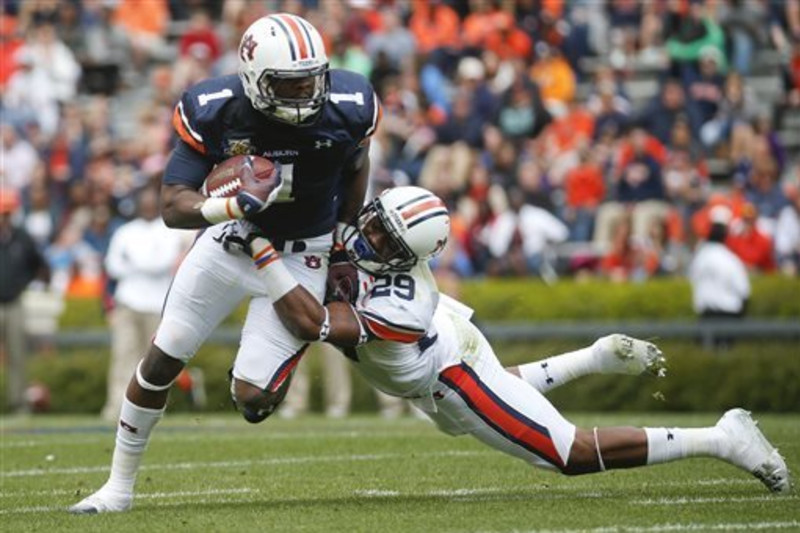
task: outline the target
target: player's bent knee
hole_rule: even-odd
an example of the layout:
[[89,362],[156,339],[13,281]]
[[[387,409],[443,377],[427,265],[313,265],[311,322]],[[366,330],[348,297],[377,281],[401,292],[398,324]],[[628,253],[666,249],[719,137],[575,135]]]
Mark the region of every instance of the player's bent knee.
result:
[[577,428],[575,438],[572,445],[566,465],[561,468],[561,473],[565,475],[572,476],[598,472],[600,469],[597,457],[597,451],[592,430]]
[[275,411],[285,398],[289,383],[288,379],[283,385],[273,392],[262,389],[250,383],[233,378],[232,394],[232,399],[237,409],[248,422],[253,423],[260,423],[274,413]]

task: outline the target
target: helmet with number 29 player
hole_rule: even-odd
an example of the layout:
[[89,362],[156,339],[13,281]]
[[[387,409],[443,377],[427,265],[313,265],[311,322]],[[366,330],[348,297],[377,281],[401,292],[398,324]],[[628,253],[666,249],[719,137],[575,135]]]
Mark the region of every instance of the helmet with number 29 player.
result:
[[295,15],[282,13],[262,17],[249,26],[244,33],[239,46],[239,73],[245,92],[253,107],[269,117],[278,121],[298,126],[310,124],[318,114],[330,93],[329,65],[323,41],[318,31],[307,21]]
[[430,260],[444,248],[449,234],[450,222],[448,211],[443,201],[433,193],[420,187],[406,186],[388,189],[360,210],[355,226],[350,226],[343,234],[343,242],[350,260],[357,268],[374,275],[390,272],[407,271],[422,261]]

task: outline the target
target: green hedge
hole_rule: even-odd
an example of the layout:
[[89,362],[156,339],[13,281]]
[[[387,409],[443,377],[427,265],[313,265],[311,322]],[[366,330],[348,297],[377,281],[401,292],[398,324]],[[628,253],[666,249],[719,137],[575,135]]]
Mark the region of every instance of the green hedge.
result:
[[[581,281],[565,280],[550,286],[533,279],[515,279],[466,282],[461,286],[461,299],[476,310],[476,316],[485,321],[505,320],[658,319],[684,319],[693,317],[690,285],[685,279],[663,278],[642,283],[615,284],[598,280]],[[749,310],[749,316],[764,318],[771,317],[787,318],[800,317],[800,280],[777,276],[752,278],[752,295]]]
[[[736,405],[755,410],[784,411],[800,411],[800,363],[795,342],[740,342],[730,352],[720,353],[706,352],[694,343],[666,341],[660,344],[669,359],[669,372],[667,378],[659,380],[650,377],[612,376],[591,376],[553,392],[551,398],[555,405],[566,410],[684,411],[703,410],[719,411]],[[32,358],[29,365],[31,378],[48,386],[52,394],[52,411],[98,413],[104,404],[107,355],[89,350],[74,350],[57,355],[38,355]],[[208,398],[208,411],[222,411],[231,409],[227,373],[235,354],[235,348],[209,345],[200,350],[192,365],[204,369]],[[574,341],[530,343],[497,343],[496,353],[506,365],[519,364],[577,348],[581,343]],[[370,412],[377,410],[374,393],[357,374],[354,380],[354,411]],[[313,409],[321,410],[321,370],[318,359],[312,351],[309,356]],[[178,390],[173,390],[170,399],[172,410],[190,410],[188,399]]]
[[[476,316],[483,321],[507,320],[656,319],[684,319],[693,317],[690,286],[685,279],[675,278],[656,279],[640,284],[617,284],[596,280],[585,281],[563,280],[551,287],[534,278],[519,279],[468,280],[461,285],[461,299],[476,310]],[[750,316],[763,318],[770,317],[787,318],[800,317],[800,280],[778,276],[752,278],[753,292],[749,312]],[[82,328],[103,327],[105,323],[99,301],[93,300],[70,299],[60,319],[61,328]],[[233,325],[241,322],[246,314],[243,306],[226,319],[226,324]]]

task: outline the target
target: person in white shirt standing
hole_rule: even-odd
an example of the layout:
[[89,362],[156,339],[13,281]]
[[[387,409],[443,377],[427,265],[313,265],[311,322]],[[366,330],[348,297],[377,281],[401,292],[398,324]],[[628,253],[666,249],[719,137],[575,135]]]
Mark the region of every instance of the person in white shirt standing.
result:
[[[721,205],[712,208],[710,212],[711,228],[707,240],[699,246],[690,264],[688,273],[693,293],[693,307],[696,314],[702,319],[740,318],[745,315],[751,289],[746,267],[740,258],[725,245],[728,228],[732,215],[728,207]],[[715,338],[715,347],[726,348],[733,344],[730,338],[719,336]]]
[[707,241],[700,245],[689,267],[689,278],[692,286],[694,311],[701,317],[740,317],[744,315],[751,290],[746,268],[743,263],[725,244],[728,224],[731,218],[731,211],[726,206],[716,206],[710,211],[711,228]]
[[114,420],[118,418],[122,399],[130,378],[158,326],[161,310],[175,269],[184,251],[182,231],[168,228],[159,215],[158,192],[152,188],[145,188],[140,192],[138,200],[138,216],[118,229],[112,237],[105,261],[108,276],[117,282],[113,295],[114,307],[110,314],[111,342],[111,360],[109,366],[106,403],[102,412],[103,419]]

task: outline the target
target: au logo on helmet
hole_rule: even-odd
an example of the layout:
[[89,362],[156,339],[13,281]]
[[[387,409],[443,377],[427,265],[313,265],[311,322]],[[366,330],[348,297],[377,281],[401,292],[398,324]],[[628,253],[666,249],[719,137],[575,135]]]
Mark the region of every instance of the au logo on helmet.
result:
[[241,43],[240,50],[240,56],[243,61],[248,60],[252,61],[254,58],[254,51],[258,44],[254,38],[252,34],[248,33],[243,39]]

